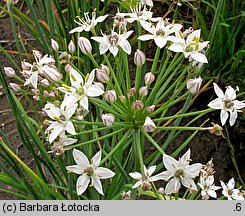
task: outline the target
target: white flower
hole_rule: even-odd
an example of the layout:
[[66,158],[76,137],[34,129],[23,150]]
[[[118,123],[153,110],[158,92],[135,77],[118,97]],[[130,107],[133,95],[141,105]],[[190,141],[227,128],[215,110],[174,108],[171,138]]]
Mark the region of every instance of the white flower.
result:
[[67,166],[66,169],[71,172],[78,174],[80,174],[79,178],[77,180],[76,187],[78,196],[79,195],[81,195],[87,188],[91,178],[92,184],[99,193],[103,195],[103,191],[102,186],[100,179],[105,179],[113,177],[115,173],[108,169],[103,167],[99,167],[99,166],[101,159],[101,151],[97,152],[91,160],[91,164],[88,159],[84,153],[78,150],[74,149],[73,152],[73,156],[75,161],[77,165]]
[[161,48],[162,48],[166,45],[167,41],[178,42],[180,41],[179,38],[178,38],[174,36],[170,36],[170,34],[174,33],[175,31],[179,31],[182,27],[182,25],[178,24],[169,24],[165,26],[165,21],[162,19],[160,19],[157,24],[156,26],[152,25],[147,25],[143,26],[147,31],[151,33],[152,34],[148,34],[144,35],[138,37],[139,40],[145,41],[153,39],[158,47]]
[[175,32],[176,36],[179,40],[180,41],[172,41],[174,42],[168,49],[174,52],[183,52],[185,56],[185,58],[190,58],[190,60],[194,59],[196,61],[202,63],[208,63],[208,61],[205,55],[199,52],[201,51],[208,45],[209,41],[201,42],[200,43],[200,38],[201,30],[195,30],[189,35],[188,36],[186,40],[185,40],[182,32],[178,31]]
[[234,125],[235,122],[237,117],[237,113],[241,111],[239,110],[245,107],[245,105],[244,101],[240,101],[236,100],[236,91],[230,86],[228,86],[225,92],[225,95],[223,92],[218,86],[216,83],[213,83],[215,92],[218,97],[218,98],[212,101],[208,104],[208,106],[214,109],[221,109],[221,111],[220,116],[222,125],[224,125],[225,124],[227,120],[229,115],[228,112],[230,113],[230,117],[229,122],[231,126]]
[[55,105],[51,103],[47,103],[44,108],[44,110],[51,119],[56,120],[54,121],[50,121],[48,122],[52,124],[47,128],[46,132],[50,132],[49,137],[49,142],[52,143],[62,132],[66,131],[70,134],[74,135],[76,134],[74,126],[70,119],[76,110],[78,104],[74,103],[74,98],[71,96],[66,96],[60,107],[61,108],[56,107]]
[[82,77],[76,70],[72,69],[70,69],[70,78],[71,86],[72,87],[63,85],[65,87],[59,87],[58,89],[62,91],[68,95],[73,95],[76,99],[76,101],[79,101],[81,106],[86,110],[88,111],[88,97],[96,97],[101,95],[105,92],[98,86],[99,85],[93,84],[95,73],[95,69],[91,71],[92,72],[85,77],[85,83]]
[[165,189],[165,193],[168,194],[176,193],[180,190],[181,184],[189,189],[194,190],[196,191],[197,189],[196,185],[192,178],[194,178],[199,175],[200,171],[202,167],[202,164],[198,163],[191,165],[189,165],[190,157],[190,148],[178,161],[170,156],[166,155],[163,155],[163,161],[164,165],[167,170],[155,176],[159,179],[162,179],[166,181],[170,180],[167,184]]
[[228,184],[226,184],[222,181],[220,181],[221,183],[221,185],[223,189],[222,193],[226,198],[227,196],[228,200],[244,200],[244,198],[242,194],[238,189],[234,189],[235,185],[235,181],[233,177],[232,179],[229,180]]
[[84,13],[84,17],[83,19],[79,18],[79,20],[80,22],[75,21],[79,26],[80,24],[80,26],[73,29],[68,33],[72,33],[77,32],[87,31],[87,32],[94,28],[97,24],[97,23],[102,22],[106,19],[108,15],[100,16],[96,18],[96,13],[94,12],[92,12],[92,16],[90,20],[90,18],[88,14],[89,14],[89,12],[85,12],[87,13]]
[[156,165],[152,166],[150,166],[148,170],[145,166],[144,164],[144,173],[143,177],[142,174],[138,172],[133,172],[128,174],[132,177],[132,178],[137,180],[137,182],[133,185],[133,189],[138,187],[141,186],[143,190],[150,190],[151,188],[151,183],[149,182],[153,182],[162,179],[155,176],[150,177],[154,172],[156,169]]
[[103,34],[103,37],[92,37],[90,38],[100,43],[99,49],[100,51],[100,55],[101,55],[107,52],[108,48],[111,53],[112,53],[114,57],[116,56],[119,50],[118,47],[119,46],[128,54],[132,53],[131,52],[131,46],[127,39],[132,33],[133,32],[132,30],[121,34],[117,34],[116,32],[112,31],[113,32],[109,35],[107,35]]
[[217,195],[215,191],[216,190],[220,189],[222,187],[215,186],[214,183],[214,176],[208,176],[206,179],[201,176],[200,177],[200,183],[198,183],[198,184],[202,190],[201,192],[201,196],[204,197],[208,196],[208,197],[210,196],[214,198],[217,198]]
[[35,58],[36,62],[33,63],[33,65],[29,64],[30,70],[23,70],[23,72],[30,78],[27,78],[25,84],[24,82],[24,86],[30,84],[35,88],[37,88],[38,79],[39,75],[43,75],[43,71],[48,70],[46,69],[50,66],[54,66],[55,60],[54,61],[53,57],[49,57],[47,53],[43,58],[42,55],[39,51],[33,50],[33,54]]

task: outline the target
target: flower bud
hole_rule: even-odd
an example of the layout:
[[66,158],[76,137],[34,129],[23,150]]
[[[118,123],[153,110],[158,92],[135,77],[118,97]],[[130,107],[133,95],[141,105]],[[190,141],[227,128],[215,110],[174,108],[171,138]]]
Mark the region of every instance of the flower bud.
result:
[[101,64],[101,70],[103,70],[109,77],[110,73],[110,70],[108,66],[103,64]]
[[148,90],[147,86],[144,86],[140,88],[139,91],[139,95],[142,96],[147,96],[148,94]]
[[142,101],[138,100],[136,100],[136,101],[132,103],[132,108],[136,110],[142,110],[144,107],[144,103]]
[[45,87],[49,86],[49,81],[46,79],[42,79],[40,82],[41,85]]
[[50,92],[49,95],[49,97],[56,97],[57,96],[55,92]]
[[49,97],[49,94],[47,90],[44,90],[43,92],[43,96],[48,97]]
[[15,83],[9,83],[10,88],[14,91],[17,92],[21,89],[19,85]]
[[101,117],[103,122],[106,127],[112,126],[114,124],[115,116],[113,114],[109,113],[107,114],[102,114]]
[[110,79],[108,75],[104,70],[100,69],[96,69],[96,77],[98,80],[99,81],[103,83],[107,83],[109,80]]
[[68,45],[68,48],[69,52],[74,53],[76,51],[76,47],[73,41],[71,40]]
[[124,95],[120,95],[122,96],[119,96],[120,101],[124,103],[126,102],[126,97]]
[[155,109],[155,105],[150,106],[146,107],[146,111],[150,112],[148,113],[153,113]]
[[13,68],[9,67],[4,67],[4,71],[6,75],[6,76],[10,77],[14,77],[15,76],[15,72]]
[[104,91],[105,87],[104,86],[101,82],[94,82],[94,84],[98,86]]
[[132,88],[128,91],[127,95],[129,99],[135,96],[136,92],[135,88],[136,87]]
[[58,51],[59,50],[59,46],[57,42],[58,41],[56,41],[53,39],[51,39],[51,46],[54,51]]
[[115,90],[112,90],[108,91],[104,93],[104,98],[107,100],[105,101],[111,102],[115,102],[117,98]]
[[50,81],[55,83],[60,81],[62,77],[62,75],[55,66],[50,66],[46,65],[42,67],[43,73],[44,76]]
[[78,40],[78,44],[83,54],[87,55],[87,54],[91,53],[92,49],[91,43],[90,42],[87,38],[83,37],[80,37]]
[[39,99],[40,99],[38,95],[34,95],[33,98],[35,101],[39,101]]
[[36,59],[40,59],[42,57],[42,53],[41,52],[37,50],[33,50],[33,54],[35,58]]
[[147,86],[150,86],[153,81],[155,80],[155,75],[150,72],[149,72],[147,73],[146,73],[144,78],[145,82],[146,87]]
[[143,52],[140,50],[138,48],[134,55],[134,62],[136,66],[142,66],[145,62],[146,58],[144,52]]
[[69,64],[66,64],[64,68],[64,70],[68,73],[70,73],[70,71],[72,68],[73,67]]
[[161,187],[158,189],[158,193],[162,195],[166,194],[165,193],[165,191],[163,187]]
[[199,78],[191,79],[190,78],[187,82],[187,88],[190,92],[192,94],[196,94],[200,89],[202,83],[202,79],[200,76]]
[[156,129],[156,125],[155,124],[151,119],[150,117],[146,117],[143,127],[143,130],[146,132],[152,132]]
[[29,62],[26,62],[25,60],[21,62],[21,68],[24,70],[30,70],[32,66]]
[[36,95],[39,94],[39,90],[37,89],[31,89],[31,92]]

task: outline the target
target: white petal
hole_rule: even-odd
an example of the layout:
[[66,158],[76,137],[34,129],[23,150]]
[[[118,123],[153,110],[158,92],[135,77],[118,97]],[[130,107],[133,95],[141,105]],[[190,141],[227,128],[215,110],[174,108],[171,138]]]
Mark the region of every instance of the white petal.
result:
[[195,182],[191,179],[193,178],[187,177],[183,178],[185,179],[181,179],[181,183],[186,187],[192,190],[195,190],[196,192],[197,188]]
[[114,57],[116,56],[118,52],[118,48],[116,46],[112,46],[110,47],[109,48],[110,52],[112,53]]
[[171,45],[170,46],[168,49],[174,52],[184,52],[184,50],[183,46],[179,43],[174,43]]
[[227,183],[228,189],[232,190],[232,188],[233,190],[235,186],[235,182],[234,178],[231,178],[228,183],[228,185]]
[[71,34],[77,32],[82,32],[84,29],[84,27],[80,26],[78,27],[77,27],[73,29],[69,32]]
[[156,169],[156,165],[149,167],[149,169],[147,171],[149,176],[151,176],[154,172]]
[[237,110],[235,110],[231,112],[230,115],[230,119],[229,120],[230,126],[233,126],[235,123],[237,116]]
[[137,172],[131,172],[133,173],[129,173],[129,174],[132,178],[137,180],[142,179],[142,177],[141,173]]
[[84,167],[85,166],[90,166],[90,164],[88,160],[88,159],[84,153],[76,149],[73,149],[73,157],[77,165]]
[[234,106],[233,104],[234,109],[238,109],[237,110],[245,108],[245,104],[244,101],[242,101],[234,100],[233,102]]
[[175,178],[174,178],[170,180],[166,186],[165,191],[165,192],[167,195],[170,194],[178,192],[178,189],[179,191],[181,185],[179,181],[180,180],[178,180]]
[[62,114],[59,108],[57,108],[54,104],[50,103],[47,103],[44,108],[44,109],[48,116],[54,120],[56,119],[53,117],[58,117]]
[[99,151],[95,154],[91,160],[92,162],[92,166],[95,168],[97,168],[99,165],[101,161],[101,157],[102,151],[101,150]]
[[172,158],[172,157],[167,155],[163,155],[163,162],[166,169],[172,172],[174,172],[176,168],[178,163],[176,159]]
[[198,52],[194,52],[193,54],[192,52],[190,56],[195,60],[198,62],[203,63],[208,63],[208,61],[205,55],[203,54]]
[[99,49],[100,51],[100,55],[101,55],[107,52],[107,50],[112,46],[107,42],[104,42],[100,43]]
[[188,151],[180,158],[179,163],[179,164],[184,165],[188,165],[189,164],[190,156],[191,152],[189,148]]
[[76,88],[82,87],[80,86],[82,85],[83,87],[84,82],[82,77],[75,69],[71,69],[70,72],[70,81],[72,86]]
[[102,22],[109,16],[107,15],[103,15],[105,16],[100,16],[96,18],[96,22]]
[[211,108],[216,109],[223,109],[224,108],[224,104],[221,98],[216,98],[216,99],[212,101],[207,105]]
[[96,97],[101,95],[105,92],[97,85],[93,84],[89,86],[87,90],[87,96],[92,97]]
[[166,44],[167,43],[167,39],[162,37],[155,37],[154,40],[156,44],[159,48],[163,48]]
[[214,197],[212,198],[217,198],[217,195],[215,191],[213,190],[208,190],[207,192],[209,196]]
[[73,166],[66,166],[66,168],[67,170],[77,174],[83,174],[83,170],[84,171],[81,166],[75,165],[71,165]]
[[147,35],[142,35],[137,38],[142,41],[147,41],[155,38],[154,37],[153,35],[145,34]]
[[225,92],[225,98],[226,98],[230,100],[235,100],[236,98],[236,93],[234,89],[230,86],[228,86]]
[[113,177],[115,174],[115,173],[108,169],[103,167],[98,167],[96,170],[96,175],[97,175],[99,179],[105,179]]
[[87,96],[83,96],[80,101],[80,105],[86,110],[88,110],[88,97]]
[[222,99],[223,97],[224,99],[224,93],[223,92],[216,83],[213,83],[214,87],[214,90],[217,96]]
[[227,120],[229,115],[227,111],[225,110],[221,110],[220,116],[221,120],[222,126],[226,123]]
[[53,128],[53,129],[50,134],[49,137],[49,142],[52,143],[59,135],[64,129],[64,124],[59,123],[56,122],[52,124],[48,127],[47,131],[48,130],[52,128]]
[[143,181],[137,181],[132,187],[132,189],[134,189],[140,186],[141,186],[142,182]]
[[174,175],[171,174],[173,173],[169,171],[165,171],[163,172],[158,174],[154,176],[150,177],[150,181],[154,181],[163,180],[167,181],[168,180]]
[[122,40],[124,41],[120,41],[118,45],[129,55],[131,52],[131,47],[130,43],[126,40]]
[[100,194],[104,195],[103,192],[102,185],[99,178],[97,176],[93,176],[92,179],[92,183],[95,188]]
[[188,175],[192,178],[194,178],[199,175],[200,171],[202,168],[202,164],[198,163],[191,165],[187,167],[186,166],[185,172],[189,174]]
[[106,41],[105,38],[106,37],[100,37],[102,36],[96,37],[98,36],[94,36],[90,38],[96,41],[96,42],[103,43]]
[[70,121],[68,121],[66,126],[65,129],[67,132],[68,133],[73,135],[77,134],[76,133],[73,123]]
[[89,86],[93,83],[95,75],[95,69],[93,69],[89,75],[87,81],[86,82],[86,86]]
[[86,175],[81,175],[83,176],[79,176],[79,179],[78,177],[76,185],[77,189],[77,194],[80,195],[86,190],[89,184],[90,180],[90,178]]
[[198,30],[193,31],[190,35],[189,34],[186,40],[187,43],[190,43],[195,37],[200,38],[201,29],[200,31],[200,29]]

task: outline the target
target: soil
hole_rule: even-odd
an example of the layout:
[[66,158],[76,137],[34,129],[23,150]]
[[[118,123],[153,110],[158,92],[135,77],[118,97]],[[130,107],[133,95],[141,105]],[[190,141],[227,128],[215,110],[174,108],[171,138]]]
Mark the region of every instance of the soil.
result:
[[[239,181],[239,176],[232,160],[232,148],[234,148],[235,163],[236,163],[241,176],[240,180],[245,180],[245,168],[244,164],[245,152],[245,121],[241,119],[242,113],[238,118],[234,127],[227,126],[227,129],[231,144],[227,140],[227,139],[220,136],[216,136],[207,132],[199,132],[191,141],[187,148],[191,148],[193,162],[199,162],[203,164],[207,163],[212,157],[216,171],[215,176],[218,185],[219,184],[218,180],[228,181],[232,177]],[[2,128],[13,147],[22,160],[29,165],[32,163],[32,159],[25,150],[21,144],[17,129],[15,124],[15,120],[12,115],[5,96],[0,87],[0,126]],[[0,43],[6,50],[13,51],[17,51],[15,46],[9,18],[6,16],[0,19]],[[190,107],[189,111],[194,111],[208,108],[207,104],[216,97],[214,94],[212,87],[210,90],[200,95],[194,103]],[[166,153],[171,153],[176,149],[192,134],[188,132],[183,132],[175,142],[171,144],[166,151]],[[220,123],[219,116],[219,110],[198,120],[197,125],[201,125],[207,118],[210,118],[210,122]],[[0,55],[0,63],[1,67],[6,66],[11,66],[9,61],[2,52]],[[161,143],[163,143],[167,136],[167,134],[160,134],[153,138]],[[0,192],[0,199],[16,199],[16,198],[6,193]],[[150,154],[153,150],[150,144],[147,144],[146,149],[146,153]],[[32,38],[20,28],[21,34],[27,35],[31,42]],[[154,13],[162,13],[163,11],[158,7]],[[29,109],[27,103],[22,103],[26,110]],[[187,123],[189,119],[183,119],[182,124]],[[14,59],[19,62],[17,55],[13,55]],[[176,108],[176,112],[181,108],[181,104]],[[30,51],[32,42],[27,46]],[[8,79],[8,83],[12,80]],[[224,137],[227,137],[226,132]]]

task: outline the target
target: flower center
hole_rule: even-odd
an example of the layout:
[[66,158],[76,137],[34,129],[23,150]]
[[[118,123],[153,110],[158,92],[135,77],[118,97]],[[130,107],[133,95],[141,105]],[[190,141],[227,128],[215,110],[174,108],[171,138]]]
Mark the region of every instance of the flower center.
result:
[[175,177],[181,179],[179,178],[183,178],[184,171],[182,169],[178,169],[175,173],[174,175]]
[[114,46],[116,45],[119,39],[118,35],[114,34],[115,35],[109,35],[108,38],[110,44]]
[[158,29],[160,30],[156,31],[156,35],[162,37],[164,37],[165,33],[162,29]]
[[228,189],[227,193],[230,195],[234,194],[233,193],[231,189]]
[[77,89],[77,94],[82,95],[84,94],[84,89],[85,88],[81,87]]
[[94,172],[92,167],[89,167],[85,169],[84,172],[85,173],[90,177],[91,175],[92,177]]
[[66,121],[66,119],[65,114],[64,116],[63,114],[59,116],[59,120],[62,121]]
[[234,103],[232,101],[228,100],[224,100],[224,102],[225,108],[230,109],[234,106]]

